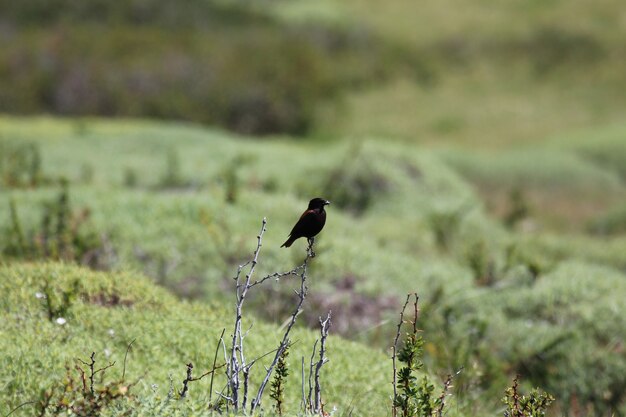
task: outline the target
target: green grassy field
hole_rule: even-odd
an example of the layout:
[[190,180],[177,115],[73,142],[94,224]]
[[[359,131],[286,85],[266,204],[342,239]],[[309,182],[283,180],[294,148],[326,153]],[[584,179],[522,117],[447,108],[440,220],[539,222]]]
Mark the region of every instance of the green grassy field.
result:
[[[95,273],[85,269],[56,263],[3,266],[0,270],[2,293],[2,364],[6,371],[0,381],[3,388],[3,399],[0,410],[4,416],[23,402],[39,399],[40,392],[62,384],[66,375],[66,364],[73,373],[77,357],[86,361],[93,350],[99,367],[115,362],[104,380],[109,381],[121,379],[126,351],[129,343],[135,340],[125,366],[126,376],[124,387],[135,382],[134,392],[142,401],[132,406],[134,415],[195,415],[206,411],[209,383],[208,378],[190,384],[190,395],[186,402],[165,403],[171,380],[177,393],[182,387],[187,362],[195,364],[196,376],[211,368],[213,352],[223,326],[231,326],[231,313],[220,303],[197,303],[181,302],[139,275]],[[363,346],[332,337],[328,341],[330,361],[324,370],[325,400],[329,410],[336,406],[342,414],[353,408],[355,413],[364,414],[368,410],[378,415],[387,415],[389,399],[389,363],[381,352],[374,352]],[[308,358],[317,334],[301,329],[293,334],[294,345],[290,351],[292,372],[286,384],[286,409],[295,413],[299,408],[300,372],[300,357]],[[246,345],[251,359],[275,348],[281,334],[278,328],[250,318],[245,325],[254,325]],[[58,302],[64,292],[72,292],[75,297],[63,314],[66,323],[60,324],[48,318],[45,300],[36,298],[36,294],[43,291]],[[251,383],[258,384],[263,373],[260,363],[253,371]],[[36,415],[36,408],[29,403],[17,415]],[[222,373],[216,377],[215,384],[220,390],[225,382]],[[359,357],[358,363],[349,359]],[[371,400],[364,403],[364,396]]]
[[[227,0],[191,1],[183,8],[161,0],[141,2],[0,2],[0,291],[1,415],[30,416],[54,384],[70,387],[76,358],[117,361],[106,379],[119,380],[127,344],[136,338],[127,366],[127,381],[139,380],[130,392],[102,410],[101,415],[195,415],[207,415],[208,380],[194,383],[186,401],[169,401],[170,377],[179,391],[187,362],[208,370],[219,333],[233,325],[233,276],[238,266],[250,258],[263,217],[268,221],[258,275],[290,269],[305,257],[305,241],[286,249],[279,247],[310,198],[320,196],[331,200],[326,227],[317,240],[309,272],[309,295],[296,325],[286,397],[287,415],[298,414],[300,397],[299,360],[310,353],[320,317],[333,310],[328,362],[323,373],[326,410],[335,416],[391,416],[390,351],[402,302],[409,291],[419,294],[425,370],[438,390],[448,374],[457,372],[446,414],[451,417],[503,415],[503,391],[519,373],[524,391],[539,386],[557,397],[547,416],[626,416],[626,112],[625,9],[619,0],[429,2],[356,0],[284,1],[250,4]],[[251,357],[274,348],[294,305],[294,280],[267,281],[248,301],[245,322],[253,325],[247,344]]]
[[[230,303],[225,302],[236,266],[251,255],[262,217],[269,219],[259,274],[289,269],[304,256],[304,241],[287,250],[278,248],[311,195],[321,195],[333,201],[310,273],[310,298],[301,317],[301,324],[314,327],[318,317],[333,309],[336,334],[370,345],[370,349],[350,343],[332,353],[329,394],[342,413],[358,402],[359,415],[384,415],[388,407],[389,364],[383,359],[394,334],[399,304],[409,290],[420,294],[428,372],[437,378],[464,366],[453,391],[458,415],[492,415],[512,375],[519,371],[528,385],[540,386],[558,397],[553,415],[565,414],[575,404],[588,404],[587,415],[623,408],[625,360],[621,343],[624,339],[626,243],[618,220],[599,231],[591,226],[610,215],[618,218],[625,196],[622,168],[624,127],[558,137],[539,147],[491,151],[420,147],[376,139],[354,142],[295,142],[280,138],[257,141],[191,125],[121,120],[30,118],[3,117],[0,121],[4,150],[28,144],[39,150],[41,162],[39,187],[7,187],[0,193],[0,219],[4,293],[10,294],[3,307],[6,350],[14,357],[47,358],[36,368],[19,361],[4,384],[11,387],[11,407],[29,399],[28,394],[63,376],[64,361],[106,347],[106,328],[116,328],[116,353],[137,336],[139,345],[153,350],[134,354],[130,363],[135,375],[155,358],[164,366],[150,367],[151,378],[142,378],[142,395],[149,399],[151,383],[166,391],[168,372],[183,377],[185,360],[204,361],[221,328],[228,326]],[[71,211],[90,210],[81,230],[107,242],[99,266],[119,273],[95,274],[68,266],[21,266],[14,251],[16,235],[8,205],[13,200],[24,236],[36,238],[45,205],[59,197],[59,177],[67,180]],[[149,299],[132,308],[103,308],[82,300],[70,309],[77,326],[62,327],[69,340],[56,336],[59,326],[41,319],[41,303],[33,296],[42,280],[53,275],[54,270],[62,287],[75,275],[88,292],[101,285],[115,288],[123,299]],[[291,282],[272,282],[250,303],[255,315],[267,322],[282,323],[291,304]],[[598,206],[581,214],[574,208],[572,216],[589,226],[565,227],[557,221],[563,209],[536,204],[535,192],[557,199],[598,199]],[[491,192],[500,189],[502,195],[521,186],[528,211],[508,227],[505,222],[511,201],[492,209]],[[207,321],[190,319],[183,335],[173,335],[180,323],[150,319],[154,317],[208,315]],[[139,276],[144,274],[181,296],[197,298],[196,304],[180,303]],[[56,338],[47,350],[29,349],[39,331]],[[357,349],[371,365],[360,367],[349,349]],[[265,350],[271,341],[262,338],[253,349]],[[314,335],[301,328],[298,334],[309,342]],[[10,164],[4,161],[3,179],[10,178]],[[338,394],[353,380],[348,397]],[[25,325],[15,317],[25,308]]]

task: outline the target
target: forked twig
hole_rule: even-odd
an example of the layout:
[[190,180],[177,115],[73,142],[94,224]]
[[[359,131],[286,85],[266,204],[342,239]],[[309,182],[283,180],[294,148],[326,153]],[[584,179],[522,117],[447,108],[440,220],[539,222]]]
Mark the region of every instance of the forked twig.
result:
[[[94,389],[94,378],[96,374],[103,372],[108,369],[114,366],[115,362],[110,363],[106,366],[95,370],[95,362],[96,364],[95,357],[96,353],[92,352],[89,363],[77,357],[77,361],[78,361],[86,366],[88,366],[90,371],[89,375],[90,387],[90,392],[93,396],[95,392]],[[83,376],[83,384],[85,383],[84,372],[82,368],[78,367]]]
[[325,356],[326,350],[326,341],[331,323],[331,312],[329,311],[325,320],[322,321],[321,317],[319,318],[320,326],[320,347],[319,360],[316,365],[315,370],[315,375],[314,379],[315,383],[315,406],[313,411],[316,413],[322,412],[321,388],[320,381],[320,372],[323,365],[328,362],[329,359]]
[[[257,266],[262,245],[262,239],[266,230],[267,220],[263,218],[261,229],[257,237],[257,245],[254,251],[252,260],[239,266],[234,278],[236,293],[236,313],[234,327],[231,337],[232,344],[229,348],[229,353],[225,354],[227,383],[225,396],[221,391],[218,395],[224,399],[228,399],[226,407],[232,406],[235,412],[247,406],[250,371],[252,365],[261,358],[258,358],[247,364],[244,352],[244,340],[247,334],[242,329],[243,306],[250,289],[272,278],[277,279],[287,276],[298,276],[300,280],[300,289],[295,291],[298,296],[298,301],[295,309],[289,319],[281,341],[277,348],[269,353],[276,352],[271,364],[267,367],[265,376],[250,404],[251,411],[255,410],[261,403],[261,398],[275,366],[283,352],[287,348],[289,335],[301,310],[307,294],[306,282],[308,261],[314,256],[312,239],[307,249],[307,255],[302,264],[286,272],[276,272],[253,281],[253,275]],[[243,269],[249,265],[248,273],[242,279]]]
[[307,250],[307,256],[303,262],[300,277],[300,290],[295,292],[299,297],[298,302],[291,316],[291,317],[275,355],[274,359],[268,368],[265,376],[260,386],[254,399],[251,404],[251,411],[253,411],[260,405],[262,396],[265,388],[271,376],[273,370],[283,352],[287,346],[289,335],[296,321],[296,319],[300,312],[308,291],[306,284],[308,262],[311,258],[310,252]]
[[[227,376],[229,384],[229,392],[232,399],[231,402],[237,412],[239,408],[239,392],[240,384],[239,375],[245,365],[240,362],[243,357],[241,342],[242,343],[241,325],[243,305],[247,294],[250,288],[252,288],[251,281],[255,268],[258,262],[258,258],[262,245],[262,238],[266,229],[267,219],[263,218],[261,229],[257,239],[257,246],[254,252],[252,261],[239,266],[237,273],[234,279],[236,283],[236,315],[234,329],[232,336],[232,342],[227,370]],[[249,264],[251,265],[249,270],[245,278],[245,283],[241,284],[240,279],[243,268]]]

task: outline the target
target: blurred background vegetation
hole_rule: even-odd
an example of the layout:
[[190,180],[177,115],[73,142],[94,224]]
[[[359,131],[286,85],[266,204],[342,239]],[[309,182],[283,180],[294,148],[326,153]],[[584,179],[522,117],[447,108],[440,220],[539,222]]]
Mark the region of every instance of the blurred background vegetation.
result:
[[452,139],[498,144],[519,140],[539,140],[564,128],[573,128],[621,120],[626,101],[620,90],[626,76],[623,10],[619,0],[530,2],[516,1],[494,5],[478,0],[460,5],[452,0],[415,6],[408,0],[397,0],[389,4],[363,0],[306,2],[302,0],[247,2],[223,0],[194,0],[178,6],[159,0],[133,0],[118,2],[66,0],[13,2],[0,1],[0,111],[27,114],[45,112],[69,115],[96,115],[170,118],[219,125],[238,132],[256,134],[286,133],[300,135],[378,135],[424,141]]
[[[346,343],[331,354],[329,401],[341,410],[385,411],[385,374],[370,378],[350,361],[356,350],[375,366],[395,334],[396,312],[407,291],[421,295],[426,371],[435,379],[465,367],[454,384],[455,416],[496,415],[503,389],[517,372],[529,386],[541,386],[557,397],[551,416],[626,415],[626,94],[626,9],[619,0],[469,1],[277,0],[251,2],[224,0],[161,1],[0,0],[0,257],[2,277],[5,367],[20,366],[0,379],[10,398],[5,414],[41,388],[36,383],[63,374],[63,360],[85,355],[82,349],[111,347],[106,311],[116,311],[109,326],[138,339],[137,369],[147,368],[155,355],[172,365],[207,354],[198,335],[202,321],[185,330],[194,348],[169,339],[178,322],[153,323],[113,309],[97,282],[114,287],[117,298],[134,300],[138,313],[181,316],[201,308],[214,334],[227,318],[230,277],[251,252],[261,217],[269,217],[261,272],[289,269],[305,252],[278,248],[312,195],[331,199],[327,227],[319,238],[311,275],[311,294],[302,324],[315,327],[319,316],[333,309],[334,333],[370,347]],[[292,304],[289,282],[276,282],[250,302],[257,320],[279,325]],[[45,311],[31,293],[45,289],[73,295],[74,281],[79,289],[61,308],[72,324],[60,336],[54,323],[40,324]],[[167,369],[154,369],[142,389],[150,394],[152,381],[167,392]],[[37,350],[25,350],[41,333],[52,335],[46,361]],[[136,276],[143,274],[177,295],[175,299]],[[60,264],[74,263],[107,273],[97,274]],[[374,391],[376,406],[364,405],[360,398]],[[167,354],[153,346],[176,344]],[[127,340],[116,340],[117,350],[123,353]],[[345,379],[358,380],[345,391]],[[305,341],[315,337],[301,328]],[[45,261],[43,266],[21,265]]]

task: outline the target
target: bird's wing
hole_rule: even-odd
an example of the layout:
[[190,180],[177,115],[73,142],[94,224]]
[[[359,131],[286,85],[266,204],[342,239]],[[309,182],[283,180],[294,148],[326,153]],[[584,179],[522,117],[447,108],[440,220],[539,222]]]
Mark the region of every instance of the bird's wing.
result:
[[294,226],[290,234],[291,237],[299,237],[304,236],[306,230],[310,229],[315,226],[316,220],[316,213],[312,210],[308,210],[303,213],[298,221]]

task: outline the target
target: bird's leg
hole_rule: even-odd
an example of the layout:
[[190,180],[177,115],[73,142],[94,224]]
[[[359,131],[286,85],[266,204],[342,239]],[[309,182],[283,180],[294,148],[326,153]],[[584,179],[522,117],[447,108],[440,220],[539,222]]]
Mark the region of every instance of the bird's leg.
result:
[[314,253],[313,247],[315,240],[314,236],[310,238],[307,238],[308,243],[307,252],[308,256],[312,258],[316,256],[315,251]]

